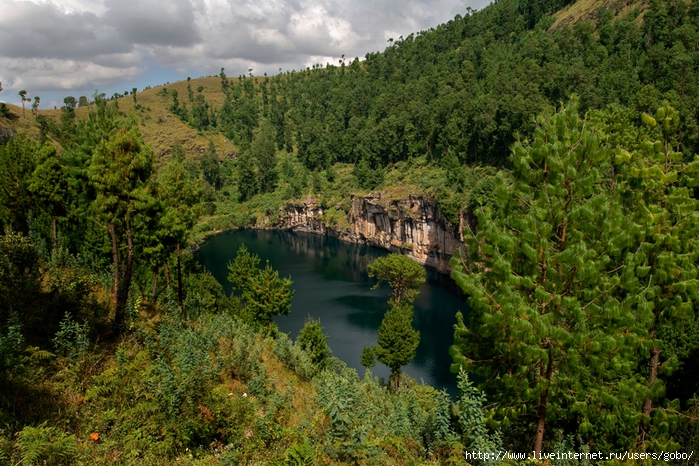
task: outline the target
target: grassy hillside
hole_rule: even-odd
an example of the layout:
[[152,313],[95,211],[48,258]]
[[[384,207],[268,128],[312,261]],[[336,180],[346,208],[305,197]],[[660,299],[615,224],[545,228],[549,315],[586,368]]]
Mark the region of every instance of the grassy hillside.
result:
[[647,10],[649,5],[649,0],[638,0],[630,2],[626,0],[578,0],[555,13],[553,16],[555,20],[553,24],[548,30],[552,32],[564,26],[572,26],[581,22],[590,21],[596,24],[598,23],[600,10],[608,10],[618,19],[625,18],[630,15],[634,15],[636,22],[642,24],[644,14]]
[[[696,398],[699,384],[693,368],[699,348],[696,302],[699,160],[699,5],[670,0],[633,4],[536,0],[501,0],[478,12],[468,11],[445,24],[394,41],[384,52],[367,54],[366,59],[258,78],[209,77],[159,86],[106,102],[23,115],[15,106],[0,124],[18,133],[0,148],[0,317],[0,462],[39,464],[159,463],[179,461],[192,464],[464,464],[465,450],[556,451],[672,451],[699,444]],[[230,297],[210,275],[199,272],[190,247],[192,238],[231,228],[270,226],[286,202],[310,199],[329,209],[323,221],[341,223],[353,198],[378,189],[389,199],[415,194],[433,197],[452,221],[467,209],[479,223],[468,231],[470,258],[457,264],[455,278],[469,292],[472,314],[444,333],[455,332],[454,369],[465,367],[480,375],[482,392],[462,377],[458,401],[407,380],[397,394],[330,359],[312,361],[314,346],[292,341],[255,317],[267,301],[258,296],[276,290],[273,269],[258,270]],[[409,311],[397,323],[407,329]],[[325,341],[317,327],[314,342]]]
[[[175,141],[179,142],[190,156],[195,158],[208,148],[209,140],[213,140],[218,153],[226,157],[234,157],[237,149],[216,130],[205,133],[198,132],[184,123],[168,110],[173,99],[157,94],[164,88],[178,91],[182,95],[187,95],[187,81],[181,82],[160,86],[136,93],[137,105],[131,95],[116,99],[122,112],[135,118],[139,124],[139,130],[143,135],[145,141],[153,148],[158,159],[167,158]],[[8,105],[12,113],[11,119],[0,116],[0,127],[9,128],[16,132],[23,132],[36,137],[39,133],[35,114],[27,108],[23,117],[21,107]],[[220,107],[224,99],[219,78],[198,78],[191,81],[191,87],[205,86],[203,92],[212,104]],[[56,125],[60,125],[61,110],[43,109],[37,113],[52,119]],[[75,108],[76,117],[85,119],[93,106],[85,106]]]

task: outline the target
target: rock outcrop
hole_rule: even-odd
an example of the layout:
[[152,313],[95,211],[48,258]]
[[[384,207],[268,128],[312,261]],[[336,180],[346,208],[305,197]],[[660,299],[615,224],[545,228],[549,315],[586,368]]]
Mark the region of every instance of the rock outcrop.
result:
[[393,252],[402,252],[424,265],[435,268],[443,273],[451,270],[449,261],[457,249],[463,248],[463,233],[464,219],[456,226],[447,221],[434,202],[418,196],[410,196],[406,199],[395,200],[382,197],[381,192],[360,198],[354,198],[351,202],[348,212],[340,207],[324,208],[312,199],[301,202],[287,204],[280,212],[280,222],[274,227],[332,236],[344,241],[370,245],[386,249]]

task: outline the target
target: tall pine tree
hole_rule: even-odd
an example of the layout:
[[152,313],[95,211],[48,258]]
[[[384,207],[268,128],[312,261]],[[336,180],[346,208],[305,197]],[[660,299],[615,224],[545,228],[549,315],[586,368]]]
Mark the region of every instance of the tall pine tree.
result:
[[113,293],[112,300],[114,316],[113,324],[117,335],[124,321],[129,290],[134,270],[136,250],[134,241],[138,216],[146,212],[154,202],[151,178],[154,169],[152,149],[143,143],[134,121],[119,118],[113,111],[106,111],[107,103],[101,100],[98,104],[98,112],[92,112],[89,122],[81,127],[82,132],[90,131],[93,122],[100,126],[102,139],[88,151],[92,153],[87,175],[94,192],[94,199],[90,211],[92,220],[108,233],[112,249],[113,275]]
[[611,166],[611,153],[598,135],[578,115],[574,103],[555,114],[539,118],[533,139],[515,144],[511,158],[515,181],[509,184],[503,176],[497,177],[496,205],[477,209],[478,231],[468,238],[469,260],[454,260],[454,278],[467,294],[473,311],[468,327],[459,315],[452,352],[455,367],[482,374],[489,399],[495,403],[495,417],[500,421],[523,420],[536,453],[541,453],[548,424],[577,429],[583,440],[589,443],[611,431],[622,437],[634,436],[638,423],[640,381],[634,373],[636,348],[642,343],[649,312],[638,314],[637,295],[621,290],[634,290],[633,283],[624,286],[623,267],[628,251],[633,248],[635,226],[619,203]]
[[[652,312],[648,329],[650,339],[641,365],[647,367],[640,443],[651,449],[663,449],[679,447],[668,443],[669,422],[679,408],[677,401],[666,407],[657,405],[663,398],[665,390],[661,375],[669,375],[677,364],[675,357],[664,357],[663,352],[671,342],[661,340],[658,335],[674,333],[663,330],[676,326],[676,319],[695,319],[694,308],[699,298],[699,201],[696,196],[696,190],[699,186],[699,158],[686,161],[682,153],[675,150],[680,126],[680,115],[667,101],[653,115],[642,114],[646,132],[642,131],[632,153],[620,151],[629,161],[621,168],[619,178],[627,206],[634,215],[634,220],[641,232],[641,242],[633,258],[632,269],[643,291],[641,305]],[[674,329],[681,333],[683,329]]]

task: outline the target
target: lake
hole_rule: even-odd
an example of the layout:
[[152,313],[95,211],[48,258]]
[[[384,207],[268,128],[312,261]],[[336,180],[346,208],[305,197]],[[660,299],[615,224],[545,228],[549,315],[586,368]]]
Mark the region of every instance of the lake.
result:
[[[280,330],[290,333],[294,340],[308,315],[320,320],[333,354],[363,375],[365,370],[360,363],[362,348],[377,341],[377,330],[387,309],[390,290],[386,283],[380,290],[370,290],[375,281],[369,278],[366,269],[377,258],[389,253],[377,248],[343,242],[334,238],[304,233],[274,230],[238,230],[220,234],[207,239],[198,253],[199,262],[223,285],[226,292],[231,293],[231,284],[227,282],[227,265],[234,257],[240,245],[245,244],[249,251],[260,256],[262,266],[267,260],[284,277],[290,277],[293,282],[294,295],[291,314],[274,318]],[[413,362],[403,367],[403,371],[418,381],[455,394],[456,377],[448,371],[451,361],[448,351],[452,343],[456,312],[468,310],[463,294],[448,276],[427,268],[428,281],[420,289],[420,294],[416,300],[414,327],[420,331],[420,344]],[[377,362],[371,373],[387,380],[391,370]]]

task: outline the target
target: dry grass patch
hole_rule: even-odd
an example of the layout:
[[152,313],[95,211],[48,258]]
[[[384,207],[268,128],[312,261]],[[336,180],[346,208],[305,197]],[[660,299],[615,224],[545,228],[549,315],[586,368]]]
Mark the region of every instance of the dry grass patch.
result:
[[572,26],[580,22],[587,21],[591,21],[596,25],[598,21],[600,8],[606,8],[610,10],[614,13],[615,18],[622,18],[630,14],[637,9],[641,12],[636,21],[640,21],[648,5],[648,0],[579,0],[558,11],[554,16],[556,22],[549,28],[549,32],[553,32],[565,26]]

